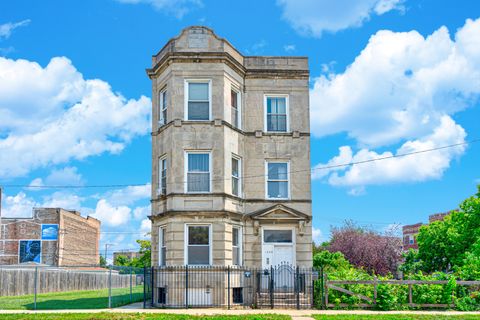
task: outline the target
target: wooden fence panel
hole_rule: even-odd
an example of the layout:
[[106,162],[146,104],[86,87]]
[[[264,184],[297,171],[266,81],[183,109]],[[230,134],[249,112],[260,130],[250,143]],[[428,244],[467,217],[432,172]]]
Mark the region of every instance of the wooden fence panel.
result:
[[[109,280],[109,271],[88,271],[61,269],[38,268],[37,293],[62,292],[66,291],[93,290],[108,289]],[[0,296],[15,296],[33,294],[35,285],[35,268],[28,269],[0,268]],[[112,275],[112,288],[126,288],[130,286],[130,274],[119,274],[115,272]],[[137,281],[132,284],[136,285]]]

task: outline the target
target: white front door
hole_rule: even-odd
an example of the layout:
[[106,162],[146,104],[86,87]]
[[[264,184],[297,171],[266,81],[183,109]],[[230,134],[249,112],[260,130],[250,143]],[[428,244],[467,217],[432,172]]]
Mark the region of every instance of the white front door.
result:
[[280,245],[274,245],[273,256],[273,264],[274,266],[285,265],[293,266],[294,265],[293,256],[293,245],[286,245],[288,246]]
[[264,229],[263,232],[262,255],[262,266],[264,269],[268,269],[273,266],[274,267],[281,265],[288,265],[292,266],[295,265],[295,256],[294,229],[271,229]]

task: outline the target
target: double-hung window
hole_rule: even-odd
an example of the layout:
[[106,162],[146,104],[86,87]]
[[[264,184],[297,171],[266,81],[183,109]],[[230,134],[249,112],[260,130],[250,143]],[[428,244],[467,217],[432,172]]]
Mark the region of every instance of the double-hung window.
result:
[[266,113],[265,120],[266,118],[265,128],[267,132],[286,132],[289,130],[288,119],[288,96],[265,96],[266,107],[265,109]]
[[158,180],[159,185],[158,190],[158,194],[165,195],[166,195],[167,188],[166,190],[167,180],[167,162],[166,157],[163,157],[159,159],[159,182]]
[[186,192],[193,193],[206,193],[210,192],[211,186],[211,169],[210,152],[186,152],[186,174],[187,178],[186,185]]
[[159,230],[159,265],[161,266],[165,266],[166,264],[166,228],[164,227],[160,227]]
[[241,259],[242,254],[241,249],[242,242],[241,235],[241,228],[237,227],[233,227],[232,230],[232,264],[238,266],[242,265],[241,264]]
[[276,162],[267,162],[266,165],[267,172],[266,187],[266,195],[267,199],[289,199],[289,162]]
[[165,125],[167,122],[167,109],[168,105],[167,100],[167,90],[164,90],[160,92],[159,97],[159,124],[161,125]]
[[240,196],[241,190],[241,182],[240,178],[241,170],[241,159],[235,156],[232,156],[232,194],[236,196]]
[[211,225],[186,225],[186,248],[185,263],[189,265],[211,265]]
[[241,127],[241,122],[240,101],[240,92],[232,87],[231,90],[231,123],[234,127],[239,128]]
[[186,108],[186,120],[199,121],[206,120],[210,120],[211,101],[210,97],[211,97],[210,80],[187,80],[185,84]]

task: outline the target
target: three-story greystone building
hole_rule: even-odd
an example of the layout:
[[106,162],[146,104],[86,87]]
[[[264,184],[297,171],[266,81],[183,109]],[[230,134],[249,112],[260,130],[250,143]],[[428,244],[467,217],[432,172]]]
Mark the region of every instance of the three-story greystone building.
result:
[[172,39],[153,57],[152,68],[146,71],[152,82],[153,111],[152,136],[152,263],[156,266],[188,265],[243,266],[262,268],[283,264],[305,267],[312,266],[311,189],[310,177],[309,78],[308,58],[302,57],[244,56],[226,40],[219,37],[209,28],[196,26],[184,29],[178,37]]

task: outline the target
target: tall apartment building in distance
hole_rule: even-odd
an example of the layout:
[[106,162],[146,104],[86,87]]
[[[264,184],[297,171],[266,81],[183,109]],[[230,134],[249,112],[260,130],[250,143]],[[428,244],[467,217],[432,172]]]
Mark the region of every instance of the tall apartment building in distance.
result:
[[207,27],[190,27],[183,30],[179,36],[170,40],[153,58],[152,67],[146,71],[152,82],[153,111],[152,138],[152,259],[154,265],[240,265],[262,268],[284,264],[310,268],[312,261],[309,102],[309,70],[307,57],[244,56],[226,40],[219,37]]
[[53,266],[87,266],[99,264],[100,221],[91,217],[82,217],[79,212],[56,208],[33,208],[32,216],[28,218],[0,217],[0,265],[8,265],[30,263],[43,264]]

